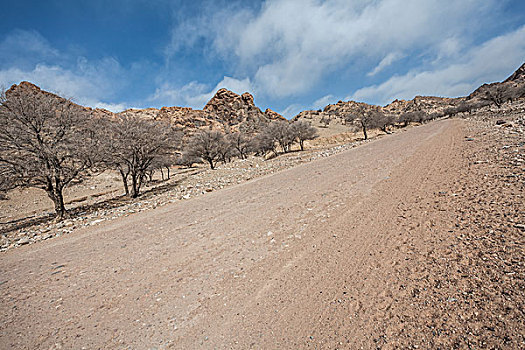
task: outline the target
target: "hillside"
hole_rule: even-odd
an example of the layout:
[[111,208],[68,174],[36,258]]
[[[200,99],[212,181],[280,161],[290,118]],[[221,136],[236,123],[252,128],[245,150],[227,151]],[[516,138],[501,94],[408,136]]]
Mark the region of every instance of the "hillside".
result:
[[[167,121],[177,129],[190,133],[199,128],[211,128],[221,130],[241,130],[247,132],[254,132],[263,125],[274,120],[285,120],[285,118],[270,109],[263,112],[254,104],[253,95],[246,93],[240,95],[225,89],[220,89],[205,106],[203,110],[193,109],[189,107],[170,107],[138,109],[130,109],[117,113],[102,109],[93,109],[72,103],[95,116],[105,116],[111,118],[121,115],[126,116],[135,116],[150,119]],[[22,90],[29,91],[34,94],[44,94],[66,102],[65,98],[41,89],[32,83],[24,81],[17,85],[13,85],[7,92],[7,94]]]
[[[107,221],[94,220],[71,233],[5,252],[0,263],[3,319],[0,335],[1,348],[250,348],[256,346],[263,348],[519,348],[525,339],[521,267],[523,246],[522,183],[518,175],[524,169],[514,150],[523,148],[523,103],[495,113],[487,109],[473,113],[471,118],[442,120],[393,135],[287,170],[215,191],[200,186],[197,198],[184,197],[173,202],[169,197],[162,207],[138,202],[121,215],[107,213]],[[125,217],[142,206],[151,206],[148,211]],[[74,220],[54,230],[67,230],[78,221]],[[495,126],[495,118],[503,119],[505,124]]]
[[[349,116],[357,116],[376,111],[392,116],[397,121],[403,114],[413,112],[422,112],[426,114],[442,115],[447,109],[456,108],[464,103],[468,103],[479,106],[488,103],[500,104],[510,99],[525,96],[525,63],[503,82],[484,84],[467,96],[454,98],[427,96],[417,96],[411,100],[396,100],[385,106],[378,106],[356,101],[340,101],[335,104],[330,104],[319,110],[304,110],[297,115],[291,120],[304,120],[319,129],[321,136],[330,136],[348,132],[351,125],[347,120]],[[170,107],[138,109],[129,109],[116,114],[107,110],[78,106],[97,116],[113,117],[118,115],[137,116],[150,119],[167,121],[176,128],[190,134],[195,130],[201,128],[210,128],[224,131],[229,130],[234,131],[238,130],[250,133],[256,132],[262,126],[274,120],[287,120],[279,114],[267,108],[263,113],[255,104],[253,95],[247,92],[240,95],[223,88],[218,90],[214,96],[209,100],[202,110],[175,106]],[[25,89],[32,90],[36,93],[43,93],[62,98],[45,91],[30,82],[22,82],[18,85],[14,85],[8,90]]]

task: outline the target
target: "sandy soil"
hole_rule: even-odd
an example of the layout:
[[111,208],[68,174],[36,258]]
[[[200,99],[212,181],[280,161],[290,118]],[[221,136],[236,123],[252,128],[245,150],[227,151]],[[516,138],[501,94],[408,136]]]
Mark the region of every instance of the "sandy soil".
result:
[[521,348],[525,345],[523,225],[523,163],[508,157],[523,157],[523,136],[509,128],[495,128],[493,118],[488,121],[443,120],[387,137],[339,154],[182,202],[77,230],[71,234],[8,251],[0,256],[1,323],[0,348],[84,348],[88,349],[205,348],[431,348]]

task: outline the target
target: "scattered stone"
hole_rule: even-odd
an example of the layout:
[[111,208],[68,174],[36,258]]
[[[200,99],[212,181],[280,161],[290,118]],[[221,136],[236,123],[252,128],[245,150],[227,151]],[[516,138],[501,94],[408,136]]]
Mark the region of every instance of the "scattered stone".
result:
[[17,242],[17,244],[22,245],[28,244],[30,243],[30,239],[27,237],[24,237],[20,238]]

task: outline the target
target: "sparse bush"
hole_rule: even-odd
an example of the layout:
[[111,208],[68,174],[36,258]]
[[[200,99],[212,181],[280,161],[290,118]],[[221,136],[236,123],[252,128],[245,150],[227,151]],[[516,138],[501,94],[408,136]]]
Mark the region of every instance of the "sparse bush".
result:
[[394,124],[394,117],[390,114],[380,112],[376,115],[377,120],[374,124],[381,130],[387,134],[391,134],[388,130],[388,128]]
[[456,107],[450,106],[452,107],[448,107],[443,110],[443,114],[446,116],[450,116],[451,117],[455,116],[458,112],[458,108]]
[[224,142],[224,135],[218,131],[207,130],[199,132],[193,136],[192,136],[184,150],[184,154],[190,159],[197,157],[208,163],[211,169],[215,169],[218,162],[224,154],[221,148]]
[[320,121],[322,127],[327,128],[330,123],[331,123],[331,118],[329,116],[323,115]]
[[235,155],[242,159],[246,159],[247,156],[250,151],[251,146],[250,139],[243,133],[239,132],[235,132],[227,135],[227,139],[233,149]]
[[[121,176],[126,195],[134,198],[138,197],[141,187],[144,182],[146,176],[150,174],[150,181],[154,171],[162,164],[162,159],[172,153],[175,147],[179,142],[175,139],[181,135],[174,133],[170,126],[164,123],[135,117],[130,117],[120,116],[119,118],[109,123],[108,128],[109,136],[108,140],[107,163],[112,167],[118,170]],[[131,189],[130,187],[129,180],[131,180]]]
[[267,133],[261,132],[251,139],[250,144],[251,149],[255,152],[255,154],[260,156],[264,156],[270,152],[273,152],[276,156],[278,153],[276,147],[276,143],[271,135]]
[[292,135],[298,142],[300,146],[301,151],[304,151],[304,141],[309,140],[315,139],[318,135],[316,129],[307,122],[303,121],[296,121],[291,124],[291,131]]

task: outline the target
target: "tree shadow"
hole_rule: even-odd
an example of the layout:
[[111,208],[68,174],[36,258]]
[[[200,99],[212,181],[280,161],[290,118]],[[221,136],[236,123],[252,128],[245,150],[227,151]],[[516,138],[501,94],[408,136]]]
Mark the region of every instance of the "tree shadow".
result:
[[[178,186],[186,179],[203,171],[203,169],[191,168],[173,175],[171,179],[161,180],[154,181],[154,184],[162,183],[162,184],[143,190],[138,198],[131,198],[125,195],[119,195],[90,204],[81,205],[68,210],[66,219],[74,219],[83,216],[90,215],[101,210],[110,210],[118,208],[131,203],[138,202],[151,199],[159,195],[170,191]],[[44,224],[54,222],[56,218],[54,213],[44,213],[28,216],[23,218],[17,219],[0,224],[0,234],[3,234]],[[68,201],[68,204],[79,202],[80,199]],[[181,178],[174,180],[173,177],[183,174]],[[97,196],[102,196],[102,193]]]

